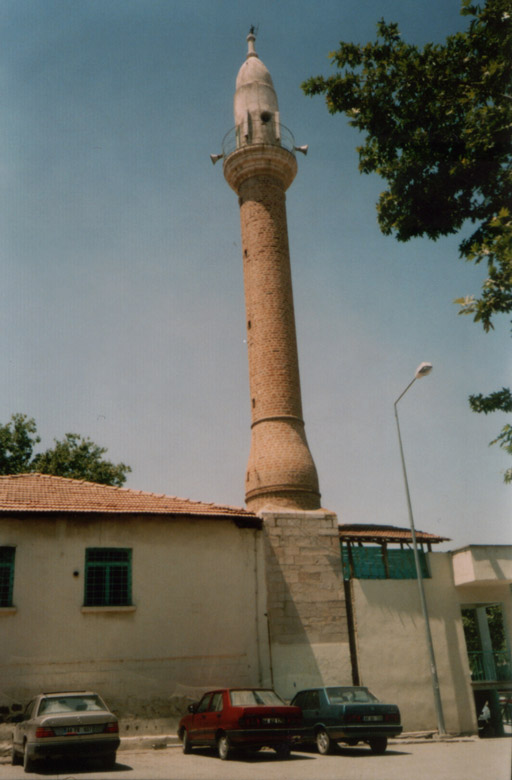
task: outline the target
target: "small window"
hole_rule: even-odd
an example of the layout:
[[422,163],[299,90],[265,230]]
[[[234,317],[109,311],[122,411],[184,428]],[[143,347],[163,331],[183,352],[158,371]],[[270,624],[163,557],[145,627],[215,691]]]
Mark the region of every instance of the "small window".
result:
[[105,548],[90,548],[86,550],[85,573],[85,606],[131,606],[131,549]]
[[11,546],[0,546],[0,607],[10,607],[14,605],[12,601],[13,595],[15,547]]

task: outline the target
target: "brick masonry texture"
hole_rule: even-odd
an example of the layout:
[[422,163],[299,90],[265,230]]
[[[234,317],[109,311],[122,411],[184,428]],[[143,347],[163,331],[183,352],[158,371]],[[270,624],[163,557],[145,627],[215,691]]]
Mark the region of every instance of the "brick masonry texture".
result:
[[253,511],[279,506],[300,509],[316,509],[321,506],[317,473],[306,438],[303,421],[286,214],[285,191],[295,174],[296,164],[292,155],[278,147],[259,146],[238,150],[226,160],[224,171],[227,180],[239,196],[244,272],[252,429],[251,446],[245,485],[247,506]]

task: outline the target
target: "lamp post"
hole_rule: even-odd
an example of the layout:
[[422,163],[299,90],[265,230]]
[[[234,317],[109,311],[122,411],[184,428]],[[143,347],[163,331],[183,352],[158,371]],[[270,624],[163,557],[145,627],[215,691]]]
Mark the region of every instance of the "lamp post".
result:
[[426,637],[429,656],[434,699],[439,735],[446,734],[442,705],[440,695],[438,677],[429,619],[423,584],[423,580],[415,530],[413,514],[401,437],[397,407],[398,403],[416,380],[432,372],[432,364],[424,361],[418,367],[412,380],[394,403],[394,409],[398,435],[404,481],[409,517],[415,564],[421,607],[425,625]]

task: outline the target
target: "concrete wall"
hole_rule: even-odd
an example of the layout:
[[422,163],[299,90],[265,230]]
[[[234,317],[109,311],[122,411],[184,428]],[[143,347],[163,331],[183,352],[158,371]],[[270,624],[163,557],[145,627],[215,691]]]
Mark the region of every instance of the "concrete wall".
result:
[[[437,725],[425,628],[416,580],[362,580],[353,580],[358,655],[362,685],[367,685],[380,699],[398,704],[401,710],[405,732],[436,729]],[[476,733],[477,726],[458,596],[453,580],[450,555],[446,553],[429,553],[428,558],[432,578],[424,580],[426,601],[429,615],[446,730],[453,733]]]
[[497,546],[493,545],[473,545],[466,548],[452,552],[455,585],[460,586],[474,584],[501,584],[505,582],[512,583],[512,546],[508,545]]
[[[1,653],[0,662],[0,706],[25,703],[31,695],[42,690],[92,688],[100,691],[121,716],[167,717],[185,709],[188,696],[198,695],[204,686],[259,684],[268,677],[268,641],[265,614],[264,564],[262,531],[237,528],[231,520],[198,520],[103,517],[94,519],[76,516],[56,519],[28,519],[23,517],[0,521],[0,544],[16,546],[13,610],[0,608]],[[92,546],[132,548],[133,608],[83,608],[85,549]]]

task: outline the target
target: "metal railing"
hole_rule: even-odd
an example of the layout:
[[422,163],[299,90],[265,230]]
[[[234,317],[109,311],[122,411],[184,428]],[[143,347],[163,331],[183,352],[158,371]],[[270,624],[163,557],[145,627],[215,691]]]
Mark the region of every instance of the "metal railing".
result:
[[473,681],[480,681],[495,680],[499,681],[512,680],[512,668],[508,652],[469,651],[468,655],[471,673],[471,677]]
[[[222,144],[222,151],[224,158],[239,149],[249,146],[261,145],[261,142],[248,140],[244,137],[240,138],[240,132],[237,127],[233,127],[224,137]],[[273,145],[279,146],[287,150],[295,156],[295,141],[293,135],[289,129],[280,123],[279,128],[279,138],[276,139]]]

